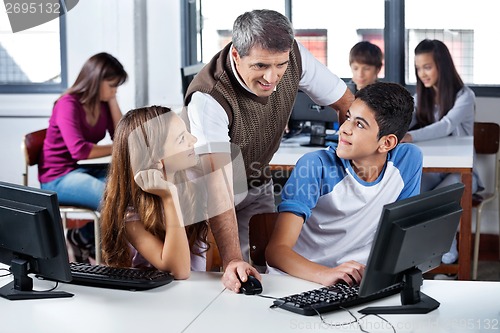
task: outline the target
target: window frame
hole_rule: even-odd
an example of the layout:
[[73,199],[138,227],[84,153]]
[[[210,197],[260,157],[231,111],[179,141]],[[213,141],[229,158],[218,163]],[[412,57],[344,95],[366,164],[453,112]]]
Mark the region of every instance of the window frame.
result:
[[61,75],[61,82],[57,83],[41,83],[5,84],[0,84],[0,94],[44,94],[61,93],[68,88],[67,65],[67,56],[66,33],[66,24],[65,15],[59,15],[59,32]]
[[[403,85],[411,92],[415,91],[415,84],[409,84],[405,82],[406,40],[405,11],[405,1],[397,0],[385,0],[385,10],[384,46],[386,51],[384,61],[385,73],[383,81],[397,82]],[[183,16],[182,31],[184,31],[182,39],[182,48],[184,53],[183,60],[183,66],[191,65],[197,62],[198,45],[193,45],[192,40],[196,41],[198,32],[195,25],[187,23],[194,22],[198,19],[196,7],[188,11],[184,11]],[[473,90],[477,97],[500,97],[500,85],[488,85],[466,84]],[[293,0],[285,0],[285,14],[292,22],[293,14]],[[184,4],[193,3],[193,0],[182,0]],[[343,78],[346,82],[351,78]]]

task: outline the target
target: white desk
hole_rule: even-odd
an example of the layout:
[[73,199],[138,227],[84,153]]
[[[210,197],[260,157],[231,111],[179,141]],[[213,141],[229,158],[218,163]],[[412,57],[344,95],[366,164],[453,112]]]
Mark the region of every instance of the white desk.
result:
[[[442,304],[438,309],[428,314],[422,315],[381,315],[394,326],[397,332],[488,332],[500,330],[500,316],[498,299],[487,295],[500,294],[500,282],[446,281],[425,280],[422,291]],[[256,296],[247,296],[235,294],[226,290],[188,328],[185,332],[202,332],[209,328],[216,328],[220,332],[295,332],[338,331],[361,332],[357,326],[353,325],[336,328],[329,327],[322,323],[318,316],[302,316],[280,309],[270,309],[273,300]],[[310,289],[318,288],[318,285],[288,276],[264,275],[263,280],[264,291],[262,295],[280,297]],[[361,320],[363,328],[371,332],[391,332],[390,327],[376,316],[369,316]],[[336,311],[324,315],[326,321],[338,323],[352,321],[352,317],[345,311]],[[370,303],[369,306],[396,305],[401,305],[399,295],[396,295]],[[362,316],[357,311],[367,306],[367,304],[350,309],[358,319]],[[491,330],[483,328],[491,323]]]
[[[473,162],[473,136],[468,137],[447,137],[434,140],[425,141],[414,143],[422,150],[423,156],[423,168],[472,168]],[[288,139],[282,142],[278,150],[273,157],[270,163],[271,167],[288,166],[294,166],[300,157],[306,153],[324,148],[318,147],[313,147],[301,146],[301,144],[309,142],[309,136],[300,136]]]
[[[10,301],[0,297],[0,333],[67,333],[85,333],[118,332],[122,333],[135,332],[180,332],[194,320],[224,289],[219,275],[194,273],[188,281],[174,281],[167,285],[151,290],[136,292],[130,291],[88,287],[61,283],[57,289],[75,294],[70,298]],[[44,290],[54,286],[53,282],[34,280],[35,290]],[[0,286],[12,281],[12,277],[0,278]]]
[[96,158],[82,160],[78,161],[78,164],[81,165],[86,165],[91,164],[89,165],[102,164],[109,164],[111,160],[111,155],[107,156]]
[[[463,212],[460,224],[459,245],[459,257],[458,264],[452,265],[443,265],[434,271],[436,273],[458,273],[459,279],[466,280],[470,279],[471,263],[470,265],[471,241],[472,197],[472,178],[473,156],[473,136],[468,137],[448,137],[415,143],[421,150],[423,154],[423,172],[436,172],[459,173],[464,184],[465,188],[461,203]],[[306,153],[323,148],[301,146],[301,144],[309,142],[309,136],[301,136],[286,140],[281,144],[270,163],[271,169],[275,171],[289,171],[294,167],[298,159]]]
[[[9,301],[0,297],[1,333],[34,332],[40,333],[93,332],[123,333],[134,332],[257,332],[334,331],[361,332],[355,325],[333,329],[322,324],[318,316],[306,317],[280,309],[269,309],[274,300],[255,296],[248,296],[224,290],[220,280],[220,273],[193,273],[190,279],[183,281],[175,281],[166,286],[147,291],[135,292],[62,284],[57,289],[75,293],[73,298],[18,301]],[[491,332],[500,330],[500,309],[497,295],[500,295],[500,282],[452,281],[439,281],[425,280],[422,291],[442,303],[438,309],[426,315],[383,315],[399,332]],[[279,297],[319,287],[319,285],[288,276],[263,275],[263,295]],[[360,320],[364,328],[371,332],[391,332],[390,328],[376,317],[370,316]],[[349,322],[351,318],[345,311],[337,311],[324,315],[328,322]],[[368,305],[400,305],[399,295],[395,295]],[[52,283],[35,280],[35,288],[43,289]],[[11,281],[12,277],[0,278],[0,286]],[[362,317],[357,311],[366,305],[350,309],[358,317]]]

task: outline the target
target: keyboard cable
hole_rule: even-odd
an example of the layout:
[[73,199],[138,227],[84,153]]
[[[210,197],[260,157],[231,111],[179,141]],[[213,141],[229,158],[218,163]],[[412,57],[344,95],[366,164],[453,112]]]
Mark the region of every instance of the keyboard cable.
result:
[[[360,321],[370,315],[371,314],[364,315],[359,318],[358,318],[348,309],[340,306],[339,308],[343,310],[348,312],[354,319],[353,321],[345,323],[332,323],[325,320],[321,313],[319,313],[314,307],[310,307],[318,314],[322,323],[328,326],[335,327],[339,327],[349,325],[356,323],[361,332],[368,333],[370,333],[370,331],[364,330],[362,326]],[[395,327],[387,320],[381,316],[377,314],[372,314],[385,322],[389,325],[392,330],[392,332],[396,333]]]
[[[320,319],[323,324],[332,327],[340,327],[350,325],[356,323],[361,332],[366,333],[371,333],[363,328],[360,321],[371,314],[364,315],[358,318],[348,309],[343,307],[338,307],[341,309],[348,312],[354,319],[353,321],[342,323],[334,323],[326,321],[322,314],[317,311],[314,307],[311,307],[318,315]],[[396,333],[394,326],[387,320],[381,316],[377,314],[372,314],[385,322],[389,325],[392,330],[392,332]],[[258,294],[256,296],[277,300],[280,298],[264,295]],[[269,307],[272,309],[276,308],[280,308],[280,305],[274,304]]]

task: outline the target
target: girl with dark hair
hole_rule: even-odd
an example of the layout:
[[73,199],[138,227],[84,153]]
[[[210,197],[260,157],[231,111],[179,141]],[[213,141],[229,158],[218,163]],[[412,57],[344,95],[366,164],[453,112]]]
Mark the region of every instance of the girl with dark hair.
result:
[[[409,132],[405,136],[402,142],[414,142],[435,139],[448,136],[472,136],[473,132],[475,116],[475,93],[463,83],[456,69],[451,55],[446,45],[442,41],[425,39],[418,44],[415,49],[415,70],[417,79],[415,99],[415,110]],[[460,175],[453,173],[424,173],[422,177],[422,192],[427,191],[460,182]],[[442,258],[443,263],[451,264],[459,258],[455,239],[449,252],[444,254]],[[479,179],[474,171],[472,186],[473,193],[482,189]]]
[[[60,204],[83,206],[95,210],[99,210],[105,184],[106,168],[79,165],[78,161],[111,155],[112,144],[100,145],[96,144],[105,137],[107,132],[113,139],[115,128],[122,115],[116,99],[117,87],[123,84],[127,79],[127,74],[122,65],[115,57],[106,53],[100,53],[89,58],[83,66],[74,84],[58,98],[54,105],[38,167],[38,177],[41,184],[41,188],[57,192]],[[89,224],[79,229],[69,229],[68,234],[68,240],[72,246],[76,261],[88,262],[90,257],[95,257],[95,244],[93,228],[93,224]]]

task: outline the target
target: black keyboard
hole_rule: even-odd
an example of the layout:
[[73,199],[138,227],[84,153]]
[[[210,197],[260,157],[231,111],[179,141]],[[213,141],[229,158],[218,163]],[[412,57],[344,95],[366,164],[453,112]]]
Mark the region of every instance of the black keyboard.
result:
[[378,299],[386,297],[400,292],[402,288],[402,284],[395,285],[366,297],[358,296],[359,286],[350,286],[340,283],[334,285],[287,296],[278,299],[274,301],[274,307],[278,307],[299,314],[309,316],[329,312],[362,304]]
[[73,280],[69,283],[89,286],[119,289],[138,290],[145,290],[155,288],[169,283],[173,280],[173,276],[169,273],[156,270],[143,270],[131,268],[117,268],[101,265],[93,265],[85,263],[81,263],[71,262],[70,267]]

